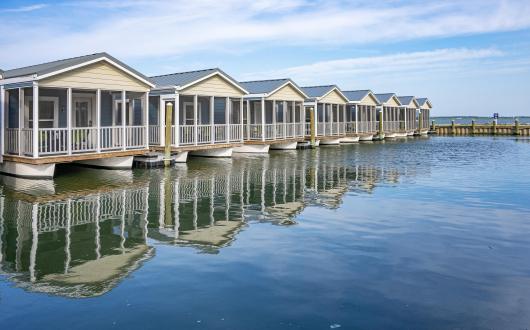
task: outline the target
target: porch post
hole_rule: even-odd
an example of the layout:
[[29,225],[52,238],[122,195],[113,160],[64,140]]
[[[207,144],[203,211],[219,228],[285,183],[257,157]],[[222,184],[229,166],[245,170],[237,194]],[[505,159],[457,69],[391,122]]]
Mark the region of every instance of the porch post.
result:
[[159,135],[159,145],[161,146],[165,146],[165,125],[166,127],[165,119],[166,115],[165,110],[165,102],[162,97],[161,95],[159,98],[158,115]]
[[287,116],[288,110],[287,103],[286,101],[282,101],[283,113],[282,119],[283,123],[283,138],[285,139],[287,135],[287,129],[286,131],[287,125]]
[[273,107],[272,113],[273,131],[274,136],[274,140],[276,140],[277,136],[277,126],[276,128],[277,123],[277,119],[276,100],[273,100],[273,104],[272,109]]
[[198,117],[198,95],[194,95],[193,99],[194,113],[194,122],[193,120],[194,126],[194,145],[197,145],[198,139],[197,133],[198,133],[197,121]]
[[[22,138],[22,129],[24,126],[24,89],[22,88],[18,88],[19,94],[19,109],[18,113],[19,121],[18,119],[19,124],[18,139],[18,144],[19,156],[23,156],[23,152],[22,147],[23,147]],[[31,142],[33,145],[33,140]],[[27,143],[30,141],[26,142]]]
[[38,151],[39,143],[39,103],[38,101],[39,97],[39,89],[38,85],[34,84],[33,87],[33,158],[38,158],[38,157],[39,149]]
[[292,108],[291,118],[292,122],[290,123],[292,124],[291,126],[293,129],[293,138],[297,136],[296,133],[297,124],[296,123],[296,102],[294,101],[292,101],[291,110]]
[[[72,154],[72,101],[72,88],[68,88],[67,91],[67,154],[70,155]],[[99,124],[99,119],[98,122]],[[99,148],[99,143],[98,146]]]
[[358,105],[357,104],[353,105],[355,106],[355,133],[358,134],[358,114],[359,116],[358,111],[359,113],[358,109]]
[[[1,125],[1,132],[0,143],[1,141],[0,150],[0,160],[3,155],[4,155],[5,151],[5,131],[7,119],[6,121],[6,113],[9,111],[6,111],[5,102],[4,85],[0,86],[0,109],[1,109],[0,113],[1,119],[0,117]],[[1,261],[1,256],[0,259]]]
[[347,105],[345,104],[342,106],[343,110],[343,125],[342,123],[343,129],[343,133],[346,134],[346,111]]
[[101,90],[97,88],[96,99],[96,125],[97,129],[96,136],[97,149],[97,153],[101,153],[101,142],[100,144],[101,138],[101,119],[100,121],[101,115]]
[[265,101],[263,97],[261,100],[261,108],[262,126],[262,141],[265,141],[265,133],[266,135],[265,128]]
[[121,106],[122,114],[122,150],[126,151],[127,139],[126,141],[127,136],[126,131],[126,91],[122,91],[121,103],[122,107]]
[[172,129],[172,134],[174,135],[175,143],[175,147],[179,147],[180,143],[180,94],[176,94],[175,99],[175,104],[173,108],[175,112],[174,120],[175,122],[175,130]]
[[211,95],[210,100],[209,118],[210,132],[210,143],[213,144],[214,144],[214,128],[215,124],[214,117],[214,111],[215,101],[214,103],[215,97]]
[[231,115],[230,102],[230,98],[228,97],[226,97],[225,104],[225,117],[226,133],[225,138],[227,143],[229,143],[230,139],[230,119]]
[[318,103],[319,102],[315,101],[314,114],[313,113],[314,118],[315,128],[315,136],[318,136],[318,107]]
[[407,108],[403,109],[404,111],[404,125],[405,127],[404,128],[406,132],[407,128]]
[[243,96],[241,96],[240,101],[240,110],[239,121],[238,123],[240,127],[240,140],[243,141]]
[[145,95],[145,103],[143,117],[144,115],[145,139],[145,147],[148,148],[149,148],[149,92],[146,92]]
[[250,140],[250,126],[251,122],[250,113],[250,101],[247,100],[246,102],[247,108],[247,122],[246,127],[247,135],[247,139]]

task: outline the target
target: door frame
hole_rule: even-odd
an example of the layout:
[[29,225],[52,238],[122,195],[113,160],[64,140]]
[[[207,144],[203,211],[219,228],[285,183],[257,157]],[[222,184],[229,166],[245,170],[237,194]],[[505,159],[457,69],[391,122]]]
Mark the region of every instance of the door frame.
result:
[[72,96],[72,108],[71,106],[72,112],[72,118],[71,127],[73,128],[77,128],[79,127],[75,126],[76,120],[76,114],[75,103],[76,101],[85,100],[89,100],[88,119],[89,123],[92,122],[92,126],[86,126],[89,127],[94,127],[94,112],[93,110],[95,102],[95,97],[91,97],[90,95],[85,95],[78,93],[73,93]]

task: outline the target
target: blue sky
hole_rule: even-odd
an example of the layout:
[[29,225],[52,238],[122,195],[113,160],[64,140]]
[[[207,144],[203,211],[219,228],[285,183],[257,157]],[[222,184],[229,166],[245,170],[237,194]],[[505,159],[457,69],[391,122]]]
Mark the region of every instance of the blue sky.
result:
[[107,52],[148,76],[218,67],[240,81],[281,78],[291,78],[301,86],[336,84],[343,90],[370,89],[376,93],[394,92],[400,96],[428,97],[435,107],[432,115],[492,115],[494,111],[506,116],[530,115],[528,98],[530,85],[530,0],[496,0],[447,0],[317,1],[295,0],[248,1],[244,0],[196,0],[192,1],[40,1],[3,1],[0,5],[0,68],[5,70],[54,60],[100,52]]

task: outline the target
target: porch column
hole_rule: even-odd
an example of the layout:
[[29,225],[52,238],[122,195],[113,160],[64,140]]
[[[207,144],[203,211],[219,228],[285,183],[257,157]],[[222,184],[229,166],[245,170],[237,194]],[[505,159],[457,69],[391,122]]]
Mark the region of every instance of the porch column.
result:
[[39,101],[38,103],[39,95],[39,89],[38,85],[34,84],[33,87],[33,158],[38,158],[39,148],[38,150],[39,144]]
[[359,116],[358,106],[357,104],[353,105],[355,106],[355,133],[358,134],[358,114]]
[[292,136],[295,137],[297,136],[296,131],[297,131],[296,116],[296,102],[294,101],[292,101],[291,110],[292,108],[291,119],[291,124],[295,124],[290,126],[293,128]]
[[127,106],[126,99],[126,91],[122,91],[121,99],[122,123],[122,150],[126,151],[127,139],[126,141],[127,136],[126,131],[126,104]]
[[240,110],[239,121],[238,123],[240,127],[240,140],[243,141],[243,98],[241,95],[240,102]]
[[250,106],[250,101],[247,100],[246,103],[247,107],[246,108],[247,114],[246,119],[247,117],[247,122],[246,127],[247,135],[246,135],[248,140],[250,140],[250,126],[251,122],[250,113],[251,115]]
[[263,97],[261,100],[261,109],[262,127],[262,141],[265,141],[265,133],[266,135],[265,128],[265,101]]
[[318,106],[318,102],[315,101],[315,103],[313,115],[314,116],[315,136],[318,136]]
[[277,122],[277,107],[276,100],[273,100],[272,112],[272,116],[273,130],[274,140],[276,140],[277,136],[277,126],[276,128]]
[[231,98],[227,97],[225,103],[225,117],[226,133],[225,138],[227,143],[231,142],[230,141],[230,120],[231,114],[230,103],[230,99]]
[[[145,95],[145,99],[144,114],[143,112],[144,117],[145,137],[145,147],[148,148],[149,148],[149,92],[146,92]],[[98,122],[99,124],[99,119]]]
[[[174,101],[175,104],[173,108],[175,112],[174,120],[175,122],[175,128],[174,130],[172,126],[172,133],[174,136],[175,143],[175,147],[179,147],[180,141],[180,103],[179,98],[180,100],[180,94],[176,94]],[[173,125],[173,123],[170,124]]]
[[[165,119],[166,115],[165,110],[165,102],[162,98],[162,96],[159,97],[158,115],[159,135],[159,145],[161,146],[165,146]],[[179,105],[175,105],[176,108]]]
[[342,115],[343,121],[343,125],[342,123],[343,128],[343,132],[345,135],[346,131],[346,109],[347,107],[345,103],[342,107],[343,111],[342,110],[343,116]]
[[214,108],[215,104],[214,101],[215,97],[211,95],[210,100],[209,118],[210,132],[211,132],[210,137],[210,142],[212,145],[215,141],[214,136]]
[[[24,126],[24,89],[22,88],[18,88],[19,94],[19,109],[18,114],[19,119],[18,144],[19,156],[23,156],[23,148],[22,137],[23,137],[22,133],[22,129]],[[30,143],[33,145],[33,139]],[[27,144],[30,141],[26,141]]]
[[100,144],[101,138],[101,119],[100,121],[101,115],[101,90],[97,88],[96,97],[96,129],[97,127],[96,135],[97,153],[101,153],[101,142]]
[[407,129],[407,111],[406,111],[407,109],[406,108],[402,110],[404,110],[404,123],[405,127],[404,128],[406,132]]
[[286,131],[287,125],[286,126],[287,121],[287,116],[288,110],[287,103],[286,101],[282,101],[283,113],[282,119],[283,123],[283,138],[285,139],[287,135],[287,129]]
[[193,120],[194,126],[194,145],[197,145],[198,139],[197,132],[198,134],[198,129],[197,124],[198,120],[198,95],[194,95],[193,99],[194,115],[194,122]]
[[[67,144],[67,151],[68,155],[72,155],[72,88],[68,88],[67,91]],[[98,143],[98,147],[99,149],[99,145]]]

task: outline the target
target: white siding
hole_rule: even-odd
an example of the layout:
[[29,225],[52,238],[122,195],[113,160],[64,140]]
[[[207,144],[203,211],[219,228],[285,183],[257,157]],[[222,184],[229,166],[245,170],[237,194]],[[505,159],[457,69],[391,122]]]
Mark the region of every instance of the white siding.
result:
[[199,82],[178,92],[181,94],[202,95],[208,96],[229,97],[234,97],[241,98],[244,94],[241,90],[237,89],[230,83],[221,78],[217,75],[214,76]]
[[370,92],[359,104],[364,105],[378,105],[378,103],[374,97]]
[[331,92],[322,99],[318,101],[320,102],[318,103],[330,103],[341,104],[345,104],[349,101],[345,99],[335,90],[334,90]]
[[277,91],[270,96],[265,99],[269,100],[273,100],[292,101],[303,101],[304,97],[289,84],[288,84]]

